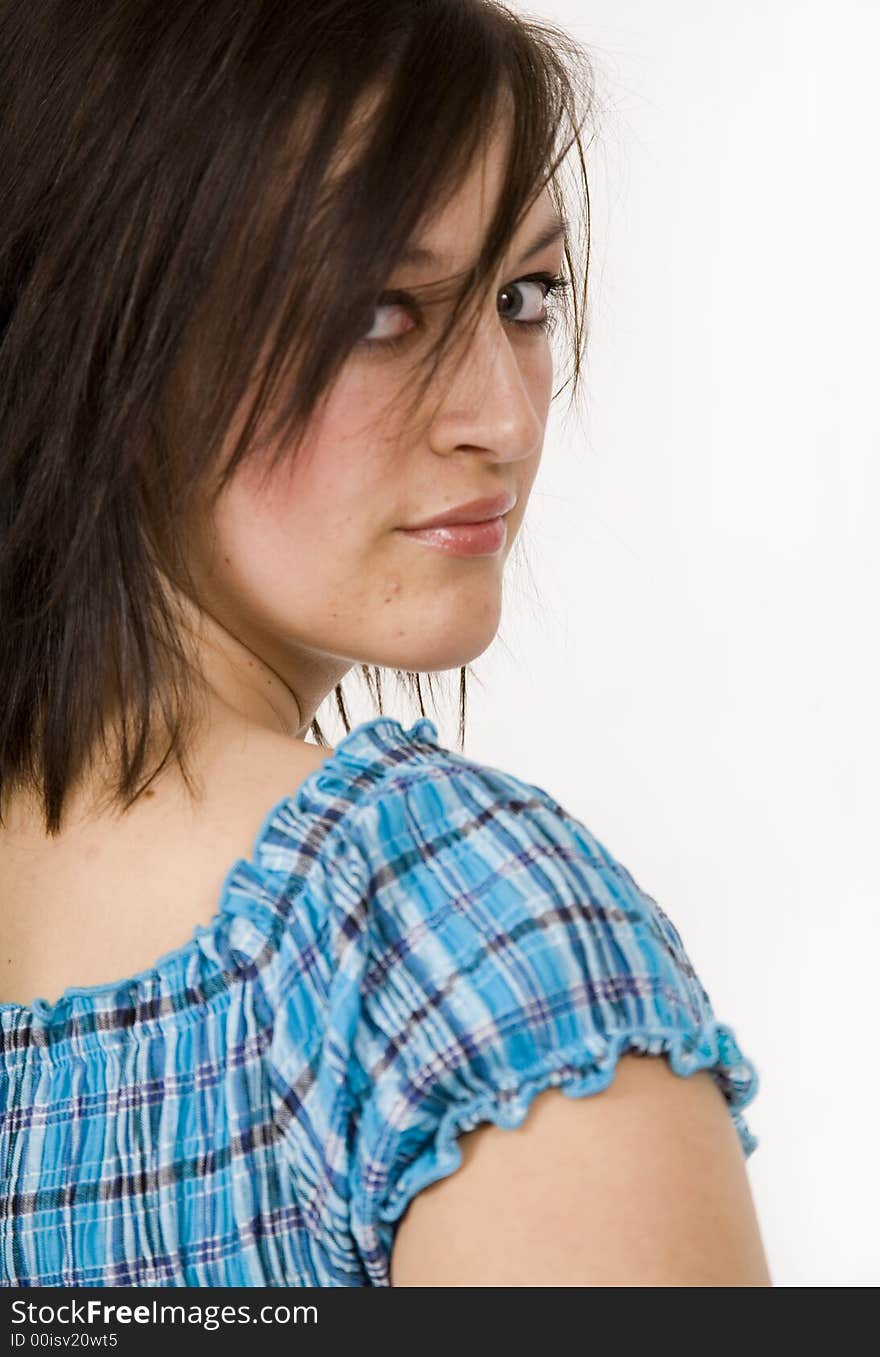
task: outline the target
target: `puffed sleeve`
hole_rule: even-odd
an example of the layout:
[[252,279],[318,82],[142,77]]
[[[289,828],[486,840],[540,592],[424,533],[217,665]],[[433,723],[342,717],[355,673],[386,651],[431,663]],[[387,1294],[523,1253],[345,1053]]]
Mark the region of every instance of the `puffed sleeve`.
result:
[[759,1088],[756,1066],[741,1053],[731,1027],[718,1021],[674,924],[585,826],[540,788],[493,768],[453,755],[445,762],[395,781],[361,808],[352,831],[361,878],[362,913],[347,939],[358,951],[357,983],[338,986],[339,1010],[328,1029],[347,1033],[349,1143],[346,1161],[348,1229],[370,1284],[390,1286],[390,1259],[395,1227],[415,1194],[460,1167],[459,1135],[485,1121],[509,1128],[521,1124],[536,1093],[555,1085],[571,1098],[597,1093],[612,1081],[618,1059],[627,1050],[663,1056],[681,1077],[708,1068],[723,1094],[746,1157],[758,1146],[741,1114]]

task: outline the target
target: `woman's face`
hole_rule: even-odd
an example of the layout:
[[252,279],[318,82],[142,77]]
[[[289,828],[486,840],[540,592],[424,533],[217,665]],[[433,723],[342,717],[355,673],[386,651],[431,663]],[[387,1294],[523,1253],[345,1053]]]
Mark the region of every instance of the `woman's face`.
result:
[[[381,412],[400,389],[413,362],[408,341],[395,350],[355,347],[321,407],[299,455],[266,483],[246,461],[218,501],[206,539],[193,542],[201,603],[230,662],[247,685],[255,663],[269,668],[295,699],[303,731],[320,703],[352,665],[361,663],[413,671],[443,671],[464,665],[487,649],[500,623],[503,571],[519,529],[539,465],[553,382],[551,347],[546,332],[521,321],[538,319],[550,309],[539,284],[526,283],[508,295],[489,290],[464,362],[453,356],[435,377],[417,426]],[[423,285],[469,267],[500,184],[501,154],[491,146],[481,164],[417,243],[440,256],[436,264],[403,264],[388,278],[388,290]],[[400,531],[468,501],[502,493],[514,498],[502,547],[485,555],[453,555]],[[527,273],[561,270],[561,239],[532,254],[528,248],[556,214],[546,193],[533,204],[496,280],[500,291]],[[377,308],[368,337],[404,336],[416,325],[408,311],[397,305]],[[411,333],[412,352],[424,341]]]

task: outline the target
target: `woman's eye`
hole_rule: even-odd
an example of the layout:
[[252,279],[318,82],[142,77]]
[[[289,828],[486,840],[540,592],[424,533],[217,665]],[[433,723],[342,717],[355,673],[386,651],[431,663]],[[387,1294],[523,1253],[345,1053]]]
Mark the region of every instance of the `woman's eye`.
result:
[[[499,301],[499,311],[503,320],[520,329],[549,331],[554,319],[553,311],[547,309],[554,292],[561,292],[570,285],[570,280],[560,275],[541,273],[506,284],[496,295]],[[390,313],[379,327],[379,333],[374,333],[376,326],[365,332],[357,342],[367,347],[388,348],[404,343],[411,332],[420,328],[414,314],[418,309],[413,299],[405,292],[385,292],[372,309],[377,318],[382,313]]]
[[[400,313],[396,320],[392,314],[390,326],[387,318],[384,326],[380,326],[378,334],[374,333],[376,325],[365,333],[360,342],[367,344],[380,344],[392,342],[403,338],[410,329],[417,328],[410,312],[402,301],[384,300],[377,303],[373,308],[373,312],[377,316],[381,313]],[[401,330],[401,316],[409,321],[408,329]]]
[[505,319],[534,324],[541,324],[543,316],[543,305],[547,294],[546,285],[534,280],[523,280],[506,285],[498,294],[499,298],[513,297],[512,308],[502,309],[502,314]]

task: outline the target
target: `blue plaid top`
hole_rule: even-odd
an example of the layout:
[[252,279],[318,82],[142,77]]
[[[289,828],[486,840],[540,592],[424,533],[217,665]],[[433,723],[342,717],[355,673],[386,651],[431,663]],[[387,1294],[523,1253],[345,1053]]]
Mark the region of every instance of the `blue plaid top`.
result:
[[758,1090],[758,1072],[714,1012],[671,921],[588,829],[542,789],[440,746],[434,722],[423,717],[408,729],[383,715],[354,726],[326,761],[267,813],[249,858],[232,863],[214,920],[151,968],[117,984],[69,988],[55,1004],[0,1005],[0,1280],[12,1286],[387,1286],[395,1225],[416,1193],[461,1165],[456,1136],[482,1122],[518,1127],[536,1093],[556,1084],[572,1097],[598,1092],[610,1082],[621,1051],[663,1054],[679,1076],[707,1068],[723,1094],[746,1157],[757,1145],[741,1114]]

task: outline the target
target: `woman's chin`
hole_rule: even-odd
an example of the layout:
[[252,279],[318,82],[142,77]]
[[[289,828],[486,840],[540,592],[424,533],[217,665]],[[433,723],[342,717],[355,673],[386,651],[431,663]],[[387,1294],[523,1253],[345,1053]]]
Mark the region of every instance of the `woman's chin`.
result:
[[399,634],[387,645],[383,645],[381,657],[368,661],[386,668],[417,672],[436,672],[457,669],[477,659],[491,644],[497,632],[498,619],[493,610],[492,619],[486,618],[483,625],[479,625],[478,619],[472,616],[452,626],[439,627],[433,624],[430,615]]

